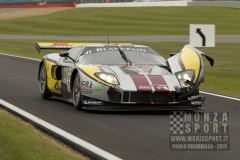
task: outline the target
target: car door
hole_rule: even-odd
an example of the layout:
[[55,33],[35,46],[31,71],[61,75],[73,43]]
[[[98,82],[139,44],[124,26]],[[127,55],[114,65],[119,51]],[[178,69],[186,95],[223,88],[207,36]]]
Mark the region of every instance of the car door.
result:
[[66,97],[67,98],[72,98],[72,94],[70,88],[70,80],[72,72],[73,67],[75,63],[74,60],[76,61],[78,58],[81,51],[83,47],[76,47],[72,48],[68,51],[69,55],[73,60],[70,59],[71,58],[65,57],[63,57],[60,62],[59,65],[61,68],[61,88],[62,96]]

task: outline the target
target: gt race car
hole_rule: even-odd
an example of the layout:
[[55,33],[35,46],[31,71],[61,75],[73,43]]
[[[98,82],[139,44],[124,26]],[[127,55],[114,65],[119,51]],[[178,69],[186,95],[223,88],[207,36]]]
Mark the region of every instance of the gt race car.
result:
[[204,64],[201,56],[205,56],[212,67],[214,64],[214,60],[203,52],[189,45],[185,45],[179,53],[171,53],[167,60],[154,50],[147,46],[128,43],[117,44],[85,43],[70,43],[48,42],[37,42],[35,46],[38,53],[42,49],[67,49],[67,51],[56,53],[51,53],[44,56],[39,65],[38,77],[40,94],[43,99],[54,97],[69,101],[74,105],[76,109],[116,111],[121,110],[196,110],[203,109],[203,104],[205,97],[199,96],[199,86],[204,80]]

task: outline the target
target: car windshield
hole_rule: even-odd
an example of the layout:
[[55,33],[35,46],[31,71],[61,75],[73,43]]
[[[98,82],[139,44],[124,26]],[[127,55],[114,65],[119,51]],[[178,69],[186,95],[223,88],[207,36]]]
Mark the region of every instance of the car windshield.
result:
[[79,59],[79,63],[82,64],[104,64],[108,65],[119,64],[126,64],[126,62],[123,58],[120,53],[119,48],[124,52],[127,58],[134,64],[141,64],[154,65],[152,64],[159,65],[166,65],[166,60],[162,57],[156,52],[150,48],[148,47],[131,47],[133,46],[127,47],[119,47],[114,46],[112,47],[108,46],[110,47],[88,47],[84,48]]

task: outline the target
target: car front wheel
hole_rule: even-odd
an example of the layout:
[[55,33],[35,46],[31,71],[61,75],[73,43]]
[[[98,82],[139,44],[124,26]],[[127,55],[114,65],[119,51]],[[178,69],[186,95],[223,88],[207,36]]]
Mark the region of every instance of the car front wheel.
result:
[[73,87],[73,101],[74,107],[78,110],[82,109],[82,98],[80,84],[81,86],[80,81],[80,76],[78,73],[75,77]]
[[49,97],[51,97],[51,95],[47,86],[47,74],[45,65],[43,64],[41,67],[39,78],[39,87],[40,93],[42,98],[45,99]]

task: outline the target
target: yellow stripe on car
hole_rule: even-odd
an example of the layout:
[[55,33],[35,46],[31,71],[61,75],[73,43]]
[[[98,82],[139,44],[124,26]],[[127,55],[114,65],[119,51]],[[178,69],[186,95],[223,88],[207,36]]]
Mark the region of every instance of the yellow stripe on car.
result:
[[196,52],[192,49],[187,47],[182,48],[181,59],[184,65],[186,70],[189,69],[193,69],[195,72],[195,77],[193,82],[195,83],[197,80],[200,70],[200,66],[201,62],[200,63],[200,58]]
[[84,45],[97,44],[95,43],[82,43],[68,42],[37,42],[40,47],[57,47],[55,48],[62,47],[60,48],[69,47],[84,46]]
[[55,86],[57,82],[57,80],[52,77],[52,67],[57,64],[54,64],[56,63],[46,60],[44,62],[46,67],[47,73],[47,79],[48,77],[47,82],[48,88],[50,91],[51,92],[59,94],[61,94],[61,91],[56,89]]
[[112,86],[112,84],[107,83],[94,75],[94,73],[100,72],[102,71],[98,68],[100,67],[94,66],[84,65],[76,64],[76,66],[77,66],[86,74],[91,78],[98,82],[108,86]]

